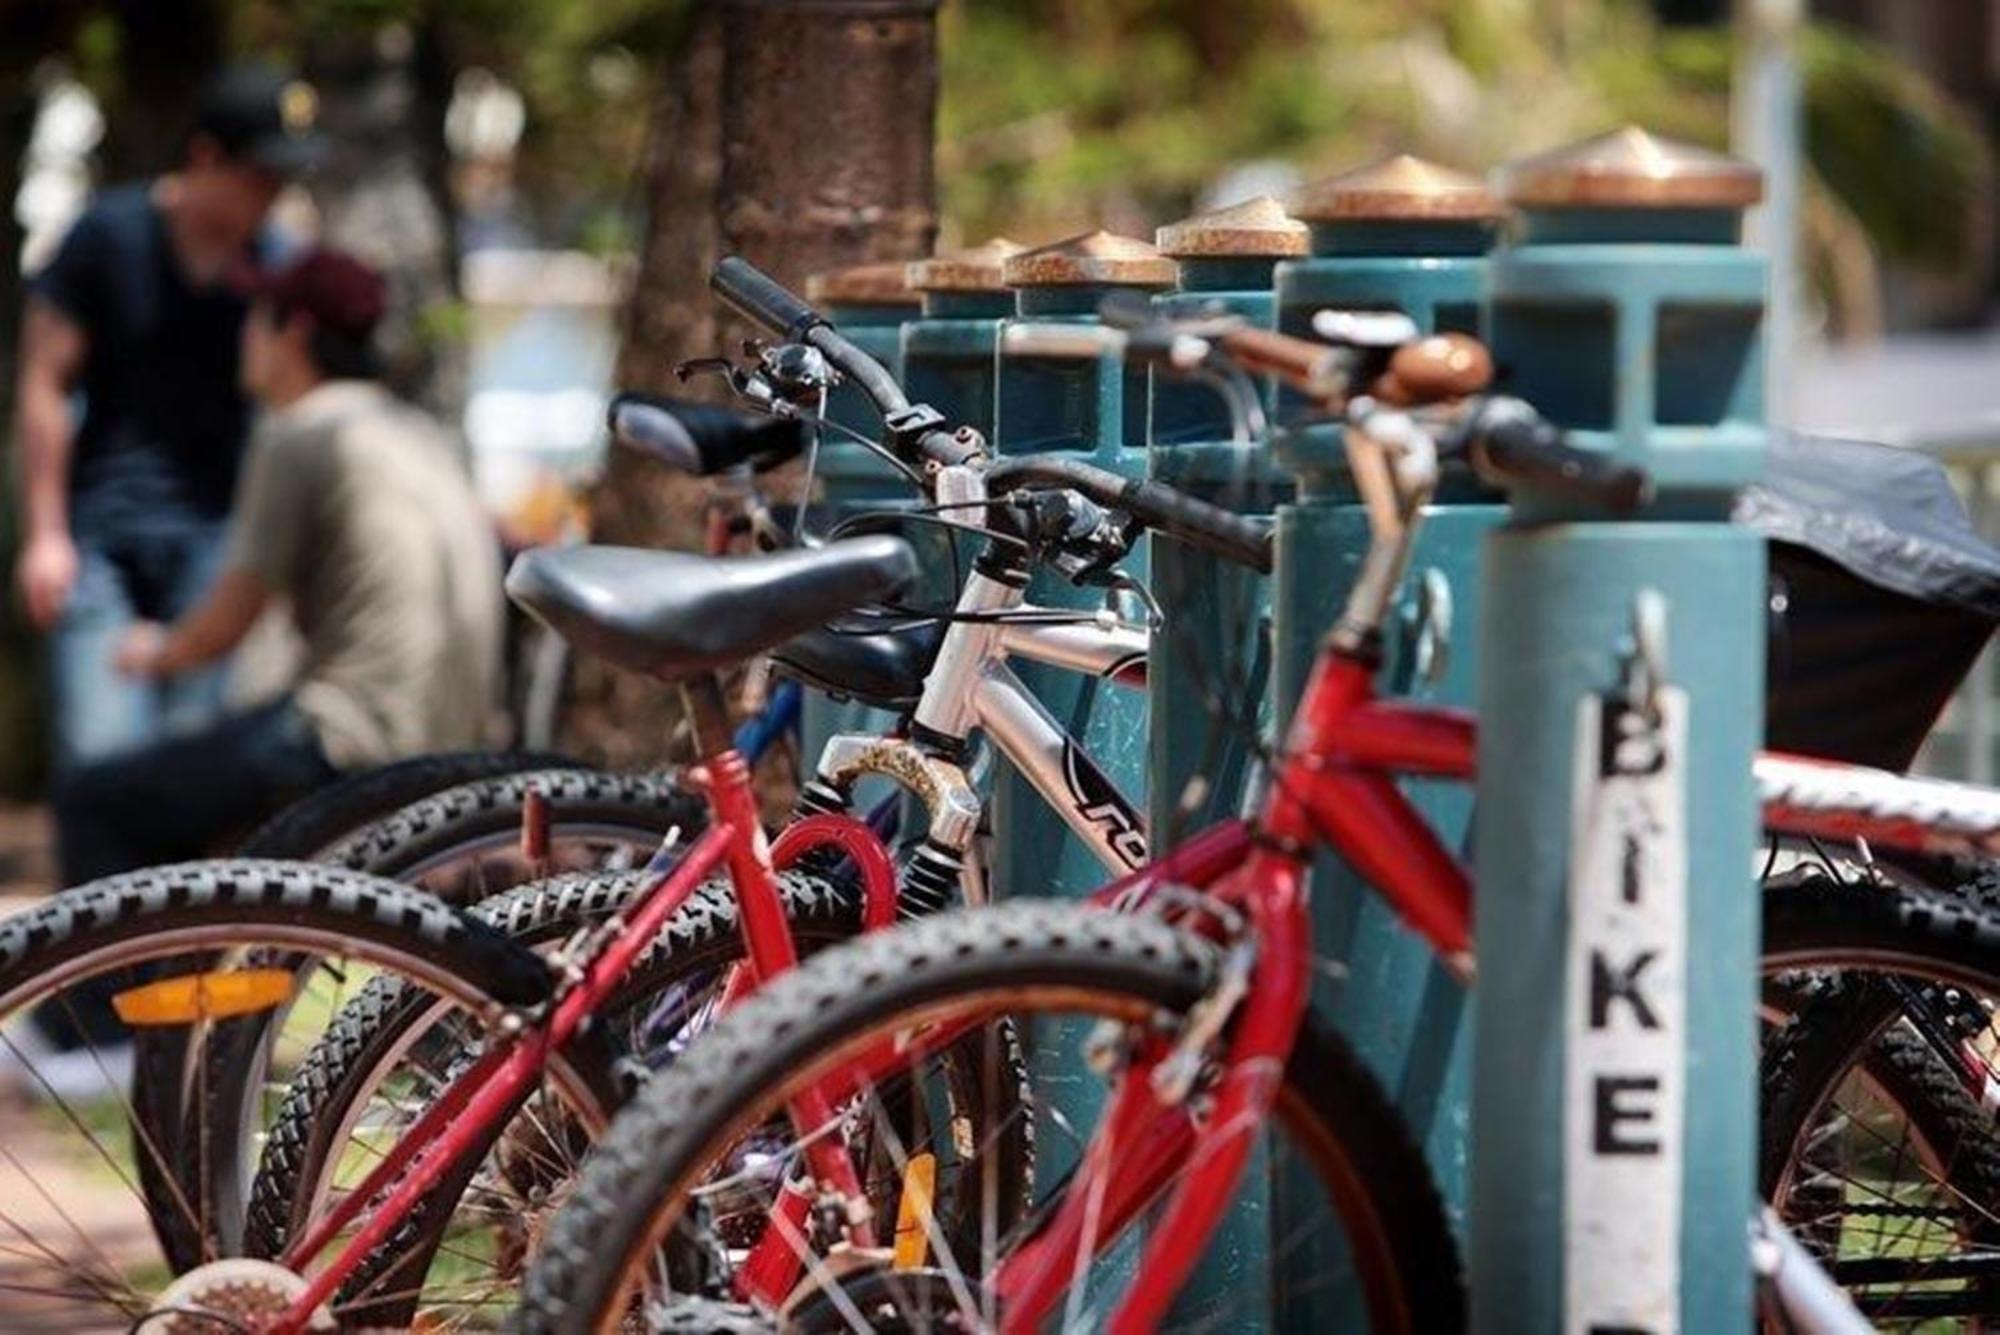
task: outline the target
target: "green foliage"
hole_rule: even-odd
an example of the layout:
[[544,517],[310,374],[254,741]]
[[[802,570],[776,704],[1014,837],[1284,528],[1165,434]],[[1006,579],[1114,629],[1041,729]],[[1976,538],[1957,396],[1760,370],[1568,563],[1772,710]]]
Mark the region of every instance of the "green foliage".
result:
[[320,43],[399,27],[435,42],[452,68],[485,67],[520,90],[529,114],[517,167],[521,196],[547,241],[606,246],[608,233],[629,237],[635,178],[643,155],[656,71],[681,35],[690,0],[326,0],[221,0],[227,7],[234,46],[302,62]]
[[[940,156],[947,218],[968,239],[1002,231],[1033,241],[1106,220],[1174,217],[1230,165],[1261,157],[1289,161],[1308,174],[1339,169],[1390,149],[1410,149],[1472,170],[1629,120],[1696,143],[1726,144],[1732,45],[1726,29],[1660,29],[1640,0],[1262,0],[1227,6],[1168,0],[963,0],[944,9]],[[1807,149],[1816,180],[1886,257],[1938,268],[1965,264],[1976,246],[1990,188],[1990,152],[1974,120],[1883,47],[1841,27],[1813,26],[1802,43]]]
[[[1644,0],[1133,0],[951,0],[942,7],[939,160],[949,241],[1004,231],[1032,241],[1106,221],[1132,227],[1187,211],[1203,188],[1231,166],[1262,158],[1290,163],[1308,175],[1337,170],[1391,149],[1408,149],[1473,169],[1628,120],[1696,142],[1725,143],[1732,47],[1724,29],[1660,29]],[[550,239],[613,250],[629,230],[659,72],[696,0],[216,0],[239,47],[296,56],[324,37],[400,24],[439,40],[455,66],[485,65],[522,90],[530,109],[518,183]],[[1989,205],[1991,154],[1976,122],[1890,53],[1849,30],[1818,25],[1802,43],[1808,149],[1818,188],[1889,258],[1932,267],[1961,266],[1978,243]],[[102,87],[118,64],[118,26],[100,10],[78,41],[78,65]]]
[[1805,46],[1807,140],[1814,171],[1887,255],[1939,268],[1958,264],[1979,240],[1974,222],[1989,208],[1991,160],[1976,121],[1904,64],[1850,32],[1828,26],[1812,31]]

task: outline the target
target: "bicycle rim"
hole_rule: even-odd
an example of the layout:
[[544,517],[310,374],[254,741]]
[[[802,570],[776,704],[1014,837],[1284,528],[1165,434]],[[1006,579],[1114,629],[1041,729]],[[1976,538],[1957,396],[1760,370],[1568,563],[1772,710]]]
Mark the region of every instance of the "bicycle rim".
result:
[[[743,951],[732,886],[712,880],[685,905],[570,1053],[577,1086],[536,1090],[510,1113],[504,1130],[480,1147],[478,1158],[432,1191],[422,1218],[362,1268],[343,1293],[343,1303],[378,1325],[477,1326],[504,1313],[548,1213],[562,1202],[581,1156],[630,1085],[672,1062],[715,1019],[718,988]],[[250,1245],[259,1255],[277,1248],[328,1208],[436,1099],[468,1045],[440,1027],[457,1017],[398,1000],[383,986],[371,985],[328,1030],[280,1111],[254,1193]],[[630,873],[610,878],[570,877],[518,890],[489,912],[526,946],[548,946],[630,907],[652,882],[650,875]],[[805,954],[851,936],[859,925],[858,895],[849,887],[790,871],[781,880],[796,940]]]
[[[798,1276],[784,1295],[738,1307],[738,1319],[789,1331],[864,1329],[995,1329],[1009,1314],[988,1281],[1038,1240],[1071,1196],[1075,1170],[1099,1131],[1089,1089],[1091,1053],[1178,1032],[1192,998],[1174,1001],[1107,986],[1046,982],[967,986],[953,995],[782,1044],[788,1070],[769,1080],[710,1084],[711,1097],[673,1105],[681,1129],[660,1152],[668,1166],[618,1189],[616,1151],[594,1172],[598,1224],[628,1220],[603,1246],[626,1248],[613,1282],[578,1300],[562,1328],[615,1329],[637,1310],[656,1328],[673,1328],[683,1303],[745,1297],[740,1284],[764,1235],[776,1228]],[[1287,1210],[1274,1267],[1298,1266],[1315,1277],[1288,1295],[1325,1313],[1345,1309],[1370,1329],[1408,1329],[1422,1323],[1413,1312],[1452,1310],[1457,1259],[1440,1225],[1438,1253],[1409,1277],[1407,1240],[1376,1208],[1387,1195],[1435,1203],[1419,1165],[1384,1193],[1384,1178],[1416,1159],[1390,1118],[1390,1142],[1365,1144],[1324,1116],[1329,1106],[1353,1090],[1291,1082],[1278,1099],[1272,1123],[1320,1184],[1312,1206]],[[786,1186],[803,1180],[806,1145],[837,1130],[832,1123],[799,1130],[781,1111],[797,1097],[877,1045],[930,1023],[971,1030],[942,1051],[983,1076],[970,1086],[982,1100],[997,1097],[995,1036],[1016,1029],[1036,1063],[1068,1064],[1073,1077],[1060,1098],[1021,1094],[1018,1117],[1033,1127],[1032,1199],[1009,1211],[992,1188],[1009,1172],[998,1156],[1011,1122],[959,1106],[921,1120],[908,1110],[938,1107],[932,1055],[917,1057],[838,1106],[837,1127],[859,1130],[852,1153],[880,1230],[873,1255],[830,1233],[830,1220],[809,1216],[795,1232],[773,1221]],[[1115,1232],[1086,1232],[1064,1258],[1071,1271],[1049,1319],[1068,1329],[1095,1329],[1105,1321],[1133,1276],[1143,1209]],[[722,1258],[721,1284],[697,1296],[672,1293],[660,1266],[662,1245],[693,1230]],[[1267,1297],[1249,1284],[1213,1288],[1168,1329],[1225,1329]],[[720,1030],[696,1054],[684,1088],[693,1089],[729,1059]],[[1323,1078],[1360,1077],[1359,1068],[1315,1050]],[[754,1045],[772,1017],[747,1015],[732,1039]],[[648,1137],[620,1123],[619,1145],[639,1147]],[[1156,1185],[1170,1189],[1186,1165],[1180,1163]],[[1429,1308],[1412,1284],[1438,1288]],[[939,1204],[950,1189],[958,1214],[950,1218]],[[664,1131],[668,1105],[648,1103]]]
[[[221,1258],[221,1202],[177,1185],[147,1191],[140,1181],[140,1164],[150,1165],[154,1184],[206,1181],[200,1162],[216,1141],[197,1123],[176,1147],[164,1146],[138,1118],[130,1089],[130,1037],[137,1032],[180,1030],[191,1056],[265,1007],[282,1004],[294,1018],[337,1009],[370,978],[396,977],[485,1030],[503,1010],[474,972],[461,973],[438,957],[397,948],[393,931],[365,920],[345,925],[320,914],[321,922],[215,921],[163,928],[91,948],[87,943],[41,970],[31,954],[19,962],[0,1001],[0,1095],[15,1104],[0,1160],[0,1328],[125,1329],[145,1314],[175,1270],[187,1268],[160,1239],[173,1237],[201,1263]],[[297,1058],[299,1035],[285,1032],[275,1048],[280,1068]],[[316,962],[302,975],[290,965],[303,954]]]
[[1848,951],[1822,948],[1800,964],[1838,972],[1839,995],[1801,1008],[1793,1024],[1773,1039],[1765,1061],[1764,1187],[1779,1215],[1878,1327],[1901,1330],[1990,1329],[2000,1313],[2000,1126],[1982,1100],[2000,1064],[2000,1022],[1994,1018],[2000,975],[1982,984],[1963,961],[1937,962],[1877,943]]

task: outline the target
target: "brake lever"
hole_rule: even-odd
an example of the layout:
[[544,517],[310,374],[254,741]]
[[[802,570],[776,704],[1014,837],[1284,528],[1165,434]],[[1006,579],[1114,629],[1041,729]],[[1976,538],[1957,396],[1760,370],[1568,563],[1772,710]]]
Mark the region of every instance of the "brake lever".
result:
[[718,356],[707,356],[687,359],[677,362],[673,368],[676,378],[684,383],[698,375],[719,374],[733,383],[739,372],[737,366],[730,358]]

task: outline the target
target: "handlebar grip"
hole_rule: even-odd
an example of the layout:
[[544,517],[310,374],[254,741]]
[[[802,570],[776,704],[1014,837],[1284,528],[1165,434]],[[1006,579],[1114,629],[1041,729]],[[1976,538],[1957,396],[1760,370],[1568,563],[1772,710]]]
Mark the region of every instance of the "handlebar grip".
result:
[[1598,451],[1581,449],[1565,443],[1562,431],[1519,400],[1494,399],[1488,402],[1469,424],[1469,456],[1476,470],[1495,484],[1508,487],[1523,484],[1565,494],[1627,515],[1651,500],[1652,481],[1644,471]]
[[1126,480],[1116,504],[1148,527],[1227,560],[1269,574],[1273,567],[1273,530],[1267,525],[1201,500],[1164,484],[1145,479]]
[[996,495],[1012,488],[1037,482],[1070,488],[1101,505],[1124,512],[1149,529],[1161,532],[1232,562],[1267,573],[1272,569],[1272,532],[1267,525],[1200,500],[1170,486],[1144,479],[1127,479],[1079,460],[1050,456],[1022,456],[996,461],[987,473],[989,492]]
[[1217,340],[1245,371],[1273,376],[1310,395],[1324,397],[1334,393],[1342,362],[1340,351],[1325,344],[1270,330],[1254,328],[1240,328],[1223,332]]
[[798,342],[809,329],[827,323],[818,312],[800,297],[741,257],[729,256],[719,261],[711,273],[710,287],[727,304],[748,319],[784,339]]
[[760,470],[778,465],[804,451],[807,437],[802,424],[794,420],[765,417],[720,407],[625,391],[614,397],[607,410],[607,426],[617,444],[644,453],[677,470],[708,476],[748,464]]

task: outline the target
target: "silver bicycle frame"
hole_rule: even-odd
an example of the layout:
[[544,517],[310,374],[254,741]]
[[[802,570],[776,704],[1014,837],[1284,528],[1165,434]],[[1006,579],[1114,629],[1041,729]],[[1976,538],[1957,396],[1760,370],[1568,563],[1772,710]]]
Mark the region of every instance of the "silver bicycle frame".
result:
[[[1025,584],[1002,581],[973,570],[962,589],[955,608],[963,618],[949,623],[912,716],[928,737],[963,743],[979,730],[1111,873],[1124,872],[1145,863],[1148,845],[1145,817],[1108,779],[1087,752],[1024,687],[1008,664],[1018,658],[1131,685],[1142,677],[1150,639],[1148,630],[1106,612],[1090,620],[1047,625],[991,619],[997,614],[1036,612],[1025,601]],[[846,734],[830,738],[822,754],[818,777],[843,792],[864,775],[888,778],[924,801],[933,841],[962,855],[970,851],[984,805],[962,766],[907,738]],[[975,506],[985,498],[983,473],[974,466],[941,469],[934,492],[942,506]]]

